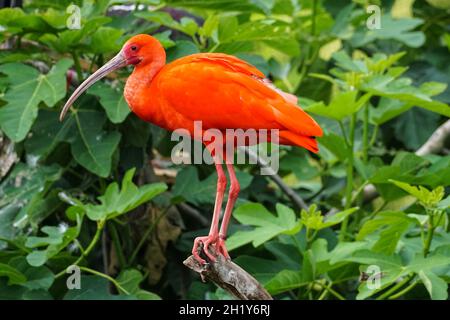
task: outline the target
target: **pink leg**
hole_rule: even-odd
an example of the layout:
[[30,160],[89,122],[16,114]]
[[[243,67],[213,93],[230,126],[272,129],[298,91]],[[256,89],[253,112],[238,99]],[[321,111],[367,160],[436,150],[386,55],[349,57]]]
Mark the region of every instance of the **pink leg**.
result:
[[217,184],[217,188],[216,197],[213,216],[210,231],[208,236],[201,237],[197,237],[194,241],[194,245],[192,251],[193,256],[202,264],[206,264],[206,261],[200,257],[198,252],[198,248],[201,242],[203,245],[203,250],[206,255],[213,263],[216,259],[213,255],[209,253],[208,249],[211,244],[215,244],[219,238],[219,221],[221,213],[223,199],[226,187],[226,182],[227,182],[225,174],[223,170],[221,161],[215,158],[215,164],[218,177]]
[[231,217],[232,211],[240,190],[240,186],[235,174],[235,172],[232,164],[226,164],[229,173],[230,179],[230,187],[228,196],[228,200],[226,206],[219,234],[219,238],[216,244],[216,248],[218,252],[222,254],[225,258],[230,259],[230,257],[225,246],[225,242],[229,221]]

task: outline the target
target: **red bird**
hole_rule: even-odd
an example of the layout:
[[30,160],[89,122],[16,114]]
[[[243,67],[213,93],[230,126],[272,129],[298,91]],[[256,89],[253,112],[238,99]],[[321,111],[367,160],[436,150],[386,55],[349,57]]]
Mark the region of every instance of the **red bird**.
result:
[[[165,50],[156,38],[142,34],[133,37],[126,42],[118,54],[88,78],[76,89],[63,108],[60,118],[62,120],[66,112],[78,97],[94,83],[116,69],[129,65],[134,65],[134,70],[126,83],[124,96],[132,111],[140,118],[171,131],[182,128],[188,130],[193,138],[194,128],[194,121],[202,121],[203,130],[214,128],[223,132],[227,129],[278,129],[280,144],[301,146],[313,152],[318,152],[316,137],[322,135],[322,130],[318,124],[297,105],[297,98],[276,88],[257,68],[233,56],[219,53],[202,53],[190,55],[167,64]],[[240,189],[232,164],[226,163],[231,183],[222,223],[219,231],[219,221],[222,209],[222,203],[226,187],[226,178],[222,166],[224,160],[212,153],[218,176],[216,198],[211,228],[208,236],[195,238],[192,253],[201,264],[206,262],[198,254],[198,247],[202,242],[204,254],[212,261],[216,259],[209,251],[209,246],[213,244],[217,252],[229,259],[225,244],[228,223]]]

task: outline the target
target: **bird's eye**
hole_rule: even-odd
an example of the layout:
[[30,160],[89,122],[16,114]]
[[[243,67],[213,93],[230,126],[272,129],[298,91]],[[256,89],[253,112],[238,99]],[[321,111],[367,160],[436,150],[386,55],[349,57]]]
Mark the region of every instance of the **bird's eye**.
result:
[[136,45],[132,45],[134,46],[131,46],[131,50],[133,51],[137,51],[137,49],[138,49]]

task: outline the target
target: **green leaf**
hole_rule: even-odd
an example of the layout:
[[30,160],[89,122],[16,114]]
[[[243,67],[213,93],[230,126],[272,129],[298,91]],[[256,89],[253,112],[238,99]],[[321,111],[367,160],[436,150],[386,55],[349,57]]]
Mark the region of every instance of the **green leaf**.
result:
[[166,49],[170,48],[176,45],[176,43],[172,40],[171,40],[170,36],[172,32],[171,30],[168,30],[166,31],[152,35],[163,45],[163,47]]
[[45,158],[58,144],[60,142],[64,141],[70,131],[70,127],[74,123],[71,121],[65,121],[61,123],[58,118],[59,118],[58,112],[51,110],[40,110],[38,117],[31,130],[31,137],[25,140],[25,148],[28,154],[39,157]]
[[350,71],[356,72],[365,73],[368,71],[366,66],[363,61],[359,60],[353,59],[344,51],[335,52],[332,56],[333,59],[339,67],[345,70]]
[[429,293],[432,300],[447,300],[448,296],[448,286],[445,280],[437,276],[431,271],[419,271],[419,276],[423,283]]
[[27,279],[26,276],[19,271],[12,267],[6,264],[2,263],[0,263],[0,277],[5,276],[3,277],[8,277],[9,281],[8,280],[8,285],[19,284],[26,282]]
[[345,141],[344,138],[334,133],[325,133],[322,137],[318,138],[318,140],[321,146],[323,146],[336,156],[339,160],[343,161],[349,157],[350,153]]
[[377,289],[369,289],[366,283],[362,283],[359,288],[357,299],[365,299],[377,293],[393,283],[399,278],[407,275],[413,272],[417,274],[420,272],[432,271],[450,265],[450,258],[440,255],[435,255],[424,258],[421,252],[414,256],[408,264],[403,265],[400,256],[396,255],[388,255],[372,252],[368,250],[362,250],[354,253],[352,257],[347,258],[346,260],[367,265],[375,265],[379,267],[383,275],[380,280],[380,287]]
[[79,202],[74,203],[69,199],[74,208],[78,208],[86,213],[89,219],[96,221],[113,218],[130,211],[142,204],[149,201],[167,189],[167,185],[163,183],[157,183],[149,184],[138,187],[132,182],[135,170],[134,168],[127,171],[122,181],[122,186],[120,190],[118,185],[116,182],[109,184],[104,194],[98,198],[101,204],[87,204],[85,205]]
[[358,210],[358,207],[351,208],[344,211],[339,212],[333,215],[324,217],[321,212],[316,210],[318,206],[314,205],[311,205],[308,211],[302,209],[301,214],[301,221],[307,228],[315,230],[319,230],[327,228],[340,223],[347,217],[354,212]]
[[85,109],[81,108],[76,110],[76,113],[70,113],[66,120],[62,122],[58,121],[59,114],[54,111],[42,110],[35,125],[32,129],[33,135],[30,139],[27,139],[25,145],[28,152],[33,155],[45,158],[53,151],[58,144],[64,141],[70,143],[71,147],[71,153],[77,162],[90,171],[100,176],[104,177],[108,176],[111,170],[111,163],[112,157],[118,146],[119,141],[121,137],[120,133],[113,131],[108,132],[101,130],[106,120],[105,113],[89,109]]
[[26,277],[26,282],[20,284],[30,290],[37,290],[41,289],[44,290],[48,290],[52,285],[54,281],[55,277],[51,270],[45,266],[37,267],[30,267],[27,261],[24,257],[20,256],[21,257],[16,257],[10,260],[9,264],[14,267],[19,271],[23,273]]
[[17,63],[11,63],[0,66],[0,72],[7,75],[10,87],[3,98],[8,104],[0,108],[0,128],[15,142],[21,141],[25,138],[37,116],[39,103],[44,102],[47,106],[52,107],[66,95],[66,80],[65,75],[67,70],[72,65],[72,61],[68,59],[62,59],[53,67],[47,75],[39,74],[37,70],[29,66]]
[[358,47],[363,46],[375,40],[384,40],[389,39],[398,41],[410,47],[416,48],[422,46],[425,41],[425,34],[421,31],[412,31],[418,26],[422,24],[423,20],[417,18],[399,19],[393,19],[390,15],[386,14],[382,16],[380,21],[382,28],[370,30],[364,32],[357,33],[352,40],[354,45]]
[[[401,101],[409,106],[417,106],[445,116],[450,117],[450,107],[445,103],[431,99],[431,97],[435,92],[434,90],[430,90],[426,84],[418,88],[411,85],[411,80],[408,78],[404,78],[396,79],[392,76],[388,75],[375,75],[367,78],[364,84],[362,84],[360,89],[377,96],[400,100]],[[409,108],[404,105],[402,106],[396,106],[395,108],[399,109],[403,112]],[[397,109],[394,113],[398,113]]]
[[296,289],[300,287],[308,285],[311,281],[304,281],[301,272],[297,271],[289,270],[283,270],[268,282],[266,283],[265,287],[269,292],[270,294],[275,295],[284,292]]
[[17,19],[25,16],[25,14],[21,8],[4,8],[0,9],[0,25],[5,26]]
[[374,124],[380,125],[403,113],[412,108],[412,104],[403,102],[398,100],[382,97],[376,108],[370,107],[370,121]]
[[435,189],[431,191],[422,186],[413,186],[407,183],[402,182],[394,180],[389,180],[397,186],[410,194],[418,199],[424,206],[429,207],[434,207],[443,199],[445,194],[444,189],[441,185]]
[[48,235],[44,237],[38,237],[32,236],[27,238],[25,245],[29,248],[36,248],[45,247],[45,249],[33,251],[27,255],[27,260],[30,265],[36,267],[42,266],[48,260],[56,255],[70,244],[73,240],[77,238],[80,232],[82,223],[82,217],[78,215],[76,227],[68,227],[65,225],[61,225],[57,227],[51,226],[45,226],[41,228],[41,231]]
[[137,298],[132,295],[125,295],[121,294],[117,295],[110,294],[110,286],[108,280],[105,279],[98,276],[88,276],[82,275],[80,281],[82,285],[80,289],[69,290],[63,299],[66,300],[132,300]]
[[379,238],[372,248],[373,252],[379,252],[389,254],[394,253],[398,242],[403,234],[410,226],[415,221],[408,217],[404,212],[392,211],[385,211],[377,214],[374,219],[367,221],[361,228],[355,240],[363,240],[369,235],[377,231],[382,230],[379,235]]
[[90,171],[102,177],[107,177],[111,170],[111,164],[112,156],[118,146],[121,136],[119,132],[115,131],[108,132],[102,131],[102,126],[105,121],[105,117],[101,112],[91,111],[83,111],[79,110],[72,115],[78,131],[76,137],[71,144],[71,151],[76,161]]
[[123,30],[113,28],[109,27],[101,27],[95,31],[91,38],[91,42],[90,46],[93,53],[101,54],[119,51],[120,47],[119,40],[123,34]]
[[[427,110],[416,108],[412,108],[399,117],[395,125],[395,132],[397,139],[403,142],[408,149],[416,150],[426,142],[439,125],[440,115]],[[420,131],[416,129],[420,127]]]
[[304,110],[323,116],[337,120],[341,120],[357,112],[370,98],[370,94],[366,94],[361,97],[357,99],[358,92],[356,90],[350,91],[342,92],[333,97],[329,105],[326,106],[321,102],[310,105]]
[[144,279],[143,275],[139,271],[135,269],[128,269],[121,272],[117,279],[118,283],[126,290],[131,294],[136,296],[139,300],[160,300],[161,298],[157,295],[153,293],[144,290],[139,287],[139,285]]
[[[92,48],[85,44],[88,40],[87,38],[99,30],[100,30],[101,26],[111,21],[111,18],[103,16],[99,16],[97,17],[93,17],[82,23],[81,29],[73,30],[65,30],[56,34],[52,33],[46,33],[39,38],[39,41],[46,44],[51,48],[62,53],[70,52],[73,50],[91,52]],[[110,46],[110,47],[115,46],[114,42],[108,44],[103,42],[108,40],[107,38],[98,40],[102,43],[101,47]],[[92,39],[89,39],[92,46]],[[114,52],[117,50],[111,50]]]
[[269,281],[278,273],[287,267],[279,260],[274,260],[264,259],[252,256],[241,255],[232,260],[256,278],[260,283],[265,284]]
[[127,116],[130,112],[130,108],[125,100],[121,90],[116,90],[110,86],[103,83],[98,83],[89,89],[88,93],[96,95],[100,98],[100,103],[105,110],[108,117],[115,124],[123,122]]
[[199,53],[199,49],[198,48],[193,42],[182,40],[178,41],[177,41],[175,46],[167,50],[167,59],[169,62],[185,56],[197,53]]
[[0,237],[11,239],[19,232],[29,224],[31,218],[30,214],[35,208],[36,201],[42,198],[46,194],[53,183],[60,178],[62,171],[60,167],[56,165],[48,166],[28,166],[23,163],[18,163],[6,178],[0,183]]
[[274,4],[274,1],[260,0],[211,0],[207,1],[189,0],[168,0],[167,2],[170,6],[191,8],[198,9],[206,9],[222,11],[231,11],[250,12],[269,13]]
[[255,226],[254,230],[248,231],[239,231],[233,234],[227,241],[227,247],[229,251],[246,244],[251,243],[256,247],[280,234],[295,234],[300,230],[301,226],[299,220],[296,219],[295,214],[291,209],[281,204],[277,204],[277,216],[275,216],[265,209],[265,207],[260,204],[254,203],[247,203],[238,207],[234,212],[234,218],[243,224]]
[[450,195],[447,196],[447,197],[439,202],[437,206],[438,206],[438,208],[442,209],[446,209],[450,208]]

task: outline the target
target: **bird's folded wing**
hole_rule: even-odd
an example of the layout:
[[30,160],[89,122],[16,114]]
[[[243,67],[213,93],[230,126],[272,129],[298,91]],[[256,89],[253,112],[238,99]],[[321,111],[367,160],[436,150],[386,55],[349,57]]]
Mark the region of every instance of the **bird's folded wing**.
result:
[[236,128],[272,129],[289,130],[301,135],[312,136],[319,136],[322,132],[317,123],[300,108],[293,103],[292,95],[287,94],[283,95],[280,90],[268,84],[263,75],[258,69],[235,57],[223,54],[197,54],[180,59],[166,66],[164,71],[157,76],[154,82],[161,99],[164,99],[167,106],[191,121],[201,120],[204,128],[215,128],[219,129]]

